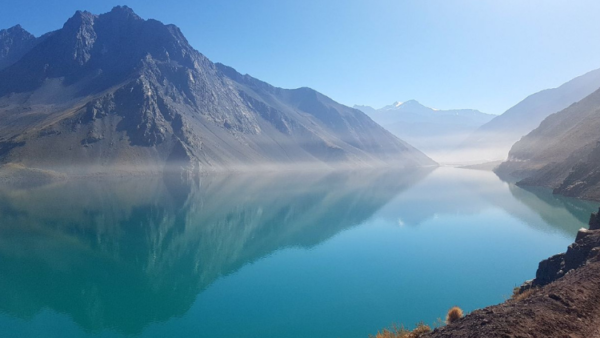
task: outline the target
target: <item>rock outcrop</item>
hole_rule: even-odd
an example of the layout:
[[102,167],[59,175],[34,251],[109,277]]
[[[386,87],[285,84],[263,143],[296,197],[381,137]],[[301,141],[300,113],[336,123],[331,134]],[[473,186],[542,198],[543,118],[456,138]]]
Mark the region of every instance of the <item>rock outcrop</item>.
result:
[[541,287],[549,284],[557,280],[572,271],[585,265],[591,259],[597,256],[600,251],[600,227],[598,227],[597,214],[593,214],[590,221],[590,228],[578,230],[576,241],[568,247],[567,251],[549,258],[541,262],[536,273],[536,278],[531,282],[530,287]]

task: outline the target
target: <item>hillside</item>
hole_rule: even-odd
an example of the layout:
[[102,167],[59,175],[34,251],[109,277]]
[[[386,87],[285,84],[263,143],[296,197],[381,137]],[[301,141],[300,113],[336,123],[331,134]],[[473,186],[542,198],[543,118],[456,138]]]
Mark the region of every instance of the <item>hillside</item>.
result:
[[581,100],[596,91],[600,86],[600,68],[578,77],[556,88],[544,90],[529,96],[505,112],[479,128],[461,145],[460,149],[469,154],[468,158],[469,162],[487,162],[501,160],[505,160],[511,147],[524,136],[539,126],[542,121],[550,115],[560,111]]
[[552,115],[547,118],[534,130],[514,145],[510,151],[508,160],[496,170],[500,175],[509,175],[522,179],[518,184],[551,187],[556,193],[588,199],[600,200],[600,135],[597,131],[600,126],[600,89],[579,102],[560,112]]
[[288,90],[274,87],[222,65],[216,65],[192,48],[176,26],[140,18],[129,7],[115,7],[111,12],[99,15],[79,11],[59,29],[35,40],[35,45],[16,62],[0,71],[0,163],[14,163],[28,167],[68,172],[95,172],[115,170],[140,171],[160,171],[170,166],[196,171],[263,169],[281,166],[298,168],[304,165],[310,168],[415,166],[434,165],[433,161],[416,149],[387,132],[360,111],[344,106],[309,88]]

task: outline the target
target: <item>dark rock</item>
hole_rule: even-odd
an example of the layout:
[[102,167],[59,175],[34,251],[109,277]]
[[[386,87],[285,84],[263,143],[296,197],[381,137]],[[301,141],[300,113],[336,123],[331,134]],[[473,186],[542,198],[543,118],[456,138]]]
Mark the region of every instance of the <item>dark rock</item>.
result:
[[589,222],[589,230],[600,230],[600,217],[597,216],[600,214],[600,209],[599,212],[591,214]]
[[566,253],[559,254],[540,262],[535,278],[532,283],[532,287],[540,287],[551,283],[559,279],[571,271],[584,265],[592,258],[596,257],[600,243],[600,230],[589,230],[583,229],[579,231],[576,241],[569,246]]
[[558,254],[540,262],[538,269],[536,273],[536,277],[532,284],[533,287],[542,286],[548,284],[564,275],[564,259],[565,255],[563,252],[562,254]]

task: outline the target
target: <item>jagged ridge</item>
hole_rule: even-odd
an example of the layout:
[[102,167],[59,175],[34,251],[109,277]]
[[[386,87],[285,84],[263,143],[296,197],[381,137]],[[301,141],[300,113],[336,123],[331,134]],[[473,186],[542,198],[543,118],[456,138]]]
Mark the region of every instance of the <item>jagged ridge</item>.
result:
[[296,165],[300,163],[326,167],[342,164],[356,166],[418,166],[435,164],[429,158],[383,129],[359,111],[339,104],[312,89],[304,88],[289,90],[274,87],[222,65],[216,65],[191,47],[177,26],[163,24],[155,20],[143,20],[127,7],[115,7],[111,12],[99,15],[78,11],[61,29],[50,33],[16,63],[0,71],[0,162],[18,162],[31,167],[61,169],[85,166],[104,169],[110,167],[163,168],[167,163],[199,170],[210,170],[266,164]]

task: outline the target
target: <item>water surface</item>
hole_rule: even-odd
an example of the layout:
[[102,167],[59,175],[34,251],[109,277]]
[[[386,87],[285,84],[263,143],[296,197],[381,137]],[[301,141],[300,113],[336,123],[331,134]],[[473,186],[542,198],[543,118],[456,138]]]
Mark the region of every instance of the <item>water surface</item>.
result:
[[435,170],[402,172],[213,176],[186,182],[172,178],[77,181],[30,189],[0,189],[0,325],[3,337],[163,337],[167,336],[214,337],[364,337],[394,323],[434,322],[455,304],[468,311],[498,303],[510,296],[512,288],[534,277],[538,261],[566,249],[598,204],[556,196],[543,189],[523,189],[501,181],[491,172],[443,168]]

